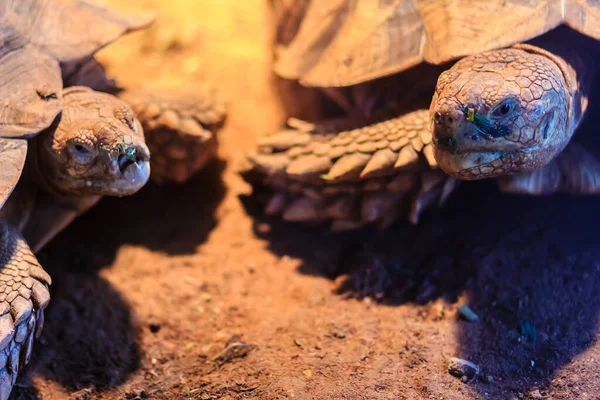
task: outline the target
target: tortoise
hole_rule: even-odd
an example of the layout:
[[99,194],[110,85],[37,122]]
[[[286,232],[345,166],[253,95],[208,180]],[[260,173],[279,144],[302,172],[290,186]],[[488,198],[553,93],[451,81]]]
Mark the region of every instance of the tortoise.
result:
[[[7,0],[0,5],[0,235],[1,239],[0,298],[0,400],[8,399],[20,369],[30,360],[34,339],[41,333],[45,309],[49,302],[50,277],[37,261],[35,254],[75,218],[88,210],[103,196],[127,196],[138,192],[150,178],[157,182],[185,182],[215,154],[217,131],[224,121],[225,111],[214,90],[192,96],[175,93],[162,94],[142,89],[130,90],[122,88],[106,76],[102,67],[93,57],[96,51],[128,32],[148,26],[152,19],[147,16],[133,16],[84,0]],[[150,153],[158,162],[151,162]]]
[[588,135],[590,97],[594,94],[600,34],[600,2],[553,1],[393,0],[385,1],[351,0],[311,1],[276,0],[273,4],[278,25],[275,71],[279,76],[325,91],[345,110],[345,116],[313,123],[290,119],[286,130],[259,138],[257,148],[249,153],[241,174],[251,183],[258,198],[264,201],[267,215],[281,215],[288,221],[326,221],[334,231],[353,229],[372,223],[385,227],[407,214],[410,222],[418,224],[420,213],[432,204],[442,205],[459,182],[494,178],[502,192],[536,195],[555,193],[590,194],[599,193],[600,165],[593,152],[593,135]]

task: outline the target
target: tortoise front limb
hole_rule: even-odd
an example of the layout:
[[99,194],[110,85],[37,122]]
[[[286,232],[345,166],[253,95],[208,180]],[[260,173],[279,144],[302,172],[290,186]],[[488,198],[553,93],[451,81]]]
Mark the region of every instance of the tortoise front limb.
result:
[[82,196],[60,197],[47,193],[41,192],[35,197],[35,201],[30,214],[21,229],[22,235],[26,240],[32,250],[36,253],[40,251],[45,245],[68,226],[72,221],[86,212],[100,200],[101,196]]
[[217,100],[215,94],[207,90],[203,92],[197,93],[193,96],[158,93],[144,90],[124,90],[117,95],[130,105],[143,126],[147,144],[151,153],[151,179],[158,183],[170,181],[183,183],[206,165],[216,154],[218,145],[217,138],[217,133],[224,123],[226,116],[224,105]]
[[345,126],[343,132],[327,121],[315,124],[298,123],[281,132],[260,138],[257,149],[248,155],[247,164],[242,174],[265,204],[265,213],[272,215],[281,215],[284,220],[299,222],[324,221],[330,223],[331,230],[351,230],[372,223],[385,227],[407,216],[410,222],[416,224],[424,210],[443,203],[454,187],[456,180],[441,172],[434,158],[429,127],[430,122],[427,110],[418,110],[404,115],[363,126],[353,127],[351,122],[338,121],[338,126]]
[[0,256],[0,400],[7,400],[19,372],[29,361],[31,355],[33,342],[40,334],[43,326],[44,318],[44,310],[50,301],[49,288],[52,279],[42,268],[26,242],[14,227],[3,221],[0,224],[1,243]]

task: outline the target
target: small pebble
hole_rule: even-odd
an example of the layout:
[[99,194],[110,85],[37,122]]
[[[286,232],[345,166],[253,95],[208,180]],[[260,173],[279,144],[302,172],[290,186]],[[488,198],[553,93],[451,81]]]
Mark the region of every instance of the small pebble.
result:
[[335,338],[342,339],[346,338],[346,334],[340,331],[337,331],[333,333],[333,335]]
[[467,360],[462,359],[458,358],[451,358],[449,363],[448,372],[452,375],[456,377],[461,378],[466,377],[467,381],[472,379],[479,374],[479,367],[475,364]]

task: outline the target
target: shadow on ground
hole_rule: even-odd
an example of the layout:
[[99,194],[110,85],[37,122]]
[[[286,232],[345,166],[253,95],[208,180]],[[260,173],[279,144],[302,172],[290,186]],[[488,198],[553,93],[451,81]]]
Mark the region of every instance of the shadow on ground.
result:
[[552,378],[554,372],[593,343],[596,335],[600,305],[597,289],[600,285],[600,238],[595,232],[600,220],[597,210],[597,198],[564,196],[533,197],[500,194],[492,183],[474,183],[461,186],[444,209],[428,213],[418,227],[400,223],[384,232],[370,229],[344,234],[332,234],[322,227],[309,227],[261,217],[257,208],[246,207],[256,217],[255,234],[269,242],[270,250],[281,256],[288,255],[303,260],[298,272],[332,278],[346,274],[338,290],[339,294],[354,297],[370,296],[387,305],[423,304],[440,297],[453,304],[462,293],[467,294],[469,306],[481,317],[477,323],[456,322],[460,346],[453,355],[476,362],[497,380],[495,385],[480,384],[473,387],[482,394],[525,392],[532,387],[541,387]]
[[[401,223],[383,232],[370,228],[343,234],[330,234],[325,227],[286,223],[277,218],[264,217],[259,206],[248,197],[241,200],[255,221],[255,234],[269,243],[269,249],[279,256],[287,255],[303,260],[298,272],[335,279],[344,274],[337,294],[353,297],[370,296],[388,305],[423,304],[440,297],[454,303],[462,293],[467,294],[468,304],[481,316],[478,323],[456,322],[460,345],[454,355],[477,362],[490,374],[498,378],[496,385],[482,387],[482,395],[514,389],[522,392],[548,381],[555,371],[592,344],[596,336],[600,303],[596,288],[600,287],[600,237],[596,233],[600,215],[597,211],[597,198],[556,195],[539,197],[501,194],[492,182],[461,184],[444,209],[428,212],[417,227]],[[299,89],[292,83],[276,78],[275,82],[283,105],[290,116],[333,116],[332,106],[320,115],[315,109],[327,106],[326,100],[298,107],[292,99],[310,98],[308,89]],[[600,142],[591,135],[578,135],[577,140],[585,143],[586,148],[599,150]],[[588,118],[582,129],[591,128],[594,121]]]
[[[137,343],[139,332],[133,321],[128,305],[121,295],[112,288],[109,283],[95,274],[70,272],[60,273],[55,269],[60,267],[51,262],[52,266],[50,270],[53,274],[52,301],[46,312],[46,321],[43,333],[34,348],[35,355],[26,372],[51,378],[72,391],[85,390],[100,390],[121,384],[139,366],[140,350]],[[13,391],[15,400],[34,389],[25,383]],[[24,375],[19,379],[26,382],[28,376]]]
[[[552,377],[555,371],[593,344],[596,339],[600,301],[598,290],[600,283],[600,239],[595,231],[600,218],[597,212],[597,199],[556,196],[539,202],[517,198],[506,204],[517,211],[506,225],[513,225],[513,229],[492,235],[486,232],[472,263],[476,272],[469,288],[469,305],[481,316],[478,323],[459,323],[460,356],[478,363],[485,368],[485,372],[501,380],[501,389],[543,388]],[[502,215],[511,218],[510,213],[503,211],[489,222],[502,225]],[[490,387],[481,387],[481,392],[490,392]],[[524,211],[519,210],[522,205],[528,206]]]
[[[34,350],[34,356],[26,371],[55,380],[70,390],[100,390],[121,384],[138,368],[141,356],[138,344],[139,332],[126,301],[109,283],[98,275],[99,271],[113,263],[119,247],[125,244],[132,244],[171,254],[191,254],[202,243],[215,225],[214,211],[226,192],[220,177],[226,163],[216,160],[185,185],[157,185],[150,183],[136,195],[120,199],[107,197],[93,209],[77,220],[49,244],[39,255],[40,260],[54,280],[51,289],[52,300],[46,312],[44,331]],[[34,387],[29,384],[27,374],[23,374],[13,392],[13,399],[37,398]]]
[[[481,317],[478,323],[457,322],[460,347],[454,355],[479,363],[499,383],[481,386],[481,395],[524,392],[533,387],[541,387],[552,378],[554,372],[592,344],[596,335],[600,302],[596,288],[600,286],[600,237],[594,233],[600,221],[596,198],[558,195],[537,197],[501,194],[492,182],[462,183],[444,209],[427,212],[418,226],[400,223],[385,231],[369,228],[356,232],[332,235],[325,226],[285,223],[277,218],[264,217],[259,205],[250,198],[241,198],[246,210],[255,220],[255,235],[267,241],[271,251],[280,256],[290,256],[303,260],[298,272],[335,279],[343,275],[337,294],[352,297],[369,296],[391,306],[410,303],[421,305],[438,298],[454,304],[461,294],[466,294],[470,305]],[[295,115],[295,108],[289,108],[290,115]],[[597,140],[586,140],[597,146]]]
[[[192,254],[198,245],[202,244],[217,223],[214,213],[216,208],[225,194],[225,188],[220,176],[225,167],[225,161],[215,160],[188,182],[182,185],[176,184],[167,184],[159,185],[150,183],[134,196],[122,198],[103,198],[100,204],[74,223],[65,234],[57,237],[50,248],[50,252],[61,251],[67,247],[83,256],[89,256],[87,249],[92,248],[102,250],[97,257],[114,256],[115,251],[124,244],[139,245],[154,251],[158,251],[173,255]],[[106,265],[112,263],[112,259],[97,260],[94,264]],[[66,235],[77,235],[77,247],[70,246],[73,238]]]

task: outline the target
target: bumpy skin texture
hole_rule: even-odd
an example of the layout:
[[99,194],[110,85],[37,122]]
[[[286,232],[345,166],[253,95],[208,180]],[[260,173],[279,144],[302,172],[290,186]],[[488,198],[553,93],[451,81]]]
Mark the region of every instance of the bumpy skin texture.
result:
[[[444,171],[460,179],[471,180],[489,178],[521,172],[530,172],[544,167],[566,147],[581,119],[582,111],[578,102],[575,72],[561,59],[532,46],[487,52],[464,58],[440,76],[431,105],[431,116],[435,123],[434,134],[435,156]],[[487,123],[492,129],[482,132],[481,126]],[[469,121],[468,108],[474,116]]]
[[419,110],[399,117],[363,127],[339,132],[326,125],[307,125],[277,133],[260,139],[257,151],[249,155],[248,159],[250,164],[243,173],[244,177],[259,190],[266,189],[266,213],[271,215],[282,214],[284,219],[290,221],[329,221],[333,230],[344,230],[356,228],[367,223],[376,223],[384,227],[407,215],[411,222],[416,223],[422,210],[433,201],[443,201],[454,186],[455,180],[440,171],[434,158],[427,110]]
[[219,100],[214,91],[207,88],[200,92],[196,92],[193,96],[182,94],[157,93],[146,90],[123,90],[117,96],[128,103],[132,108],[141,122],[145,132],[147,143],[151,153],[152,180],[158,183],[169,182],[183,183],[199,171],[216,155],[218,146],[217,133],[225,122],[226,113],[224,104]]
[[51,281],[50,277],[41,267],[25,241],[18,232],[4,221],[0,220],[0,368],[0,399],[7,399],[16,380],[20,367],[28,363],[31,355],[34,338],[40,335],[44,321],[44,310],[50,301],[49,288]]

